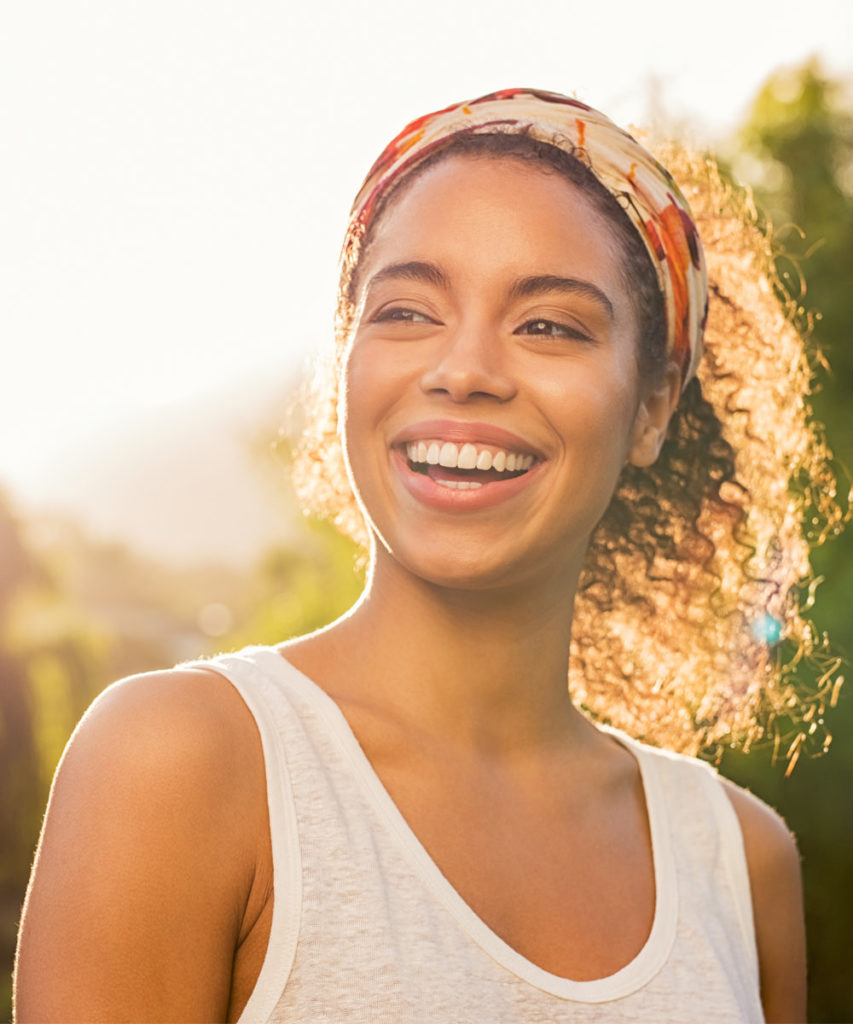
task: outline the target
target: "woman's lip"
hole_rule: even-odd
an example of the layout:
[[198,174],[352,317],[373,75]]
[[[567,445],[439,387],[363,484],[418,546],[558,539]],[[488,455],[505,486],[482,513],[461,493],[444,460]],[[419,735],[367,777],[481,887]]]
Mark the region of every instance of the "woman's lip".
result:
[[491,445],[518,453],[531,454],[542,459],[542,453],[522,437],[508,430],[486,423],[474,421],[469,422],[443,419],[430,419],[408,425],[396,434],[391,441],[392,447],[401,447],[412,441],[430,440],[447,441],[458,444],[470,443],[474,444]]

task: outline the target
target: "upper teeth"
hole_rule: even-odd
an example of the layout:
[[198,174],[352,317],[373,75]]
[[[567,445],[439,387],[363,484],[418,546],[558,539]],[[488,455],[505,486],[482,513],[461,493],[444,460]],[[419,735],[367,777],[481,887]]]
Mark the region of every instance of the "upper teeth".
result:
[[471,443],[465,443],[459,446],[451,442],[429,441],[409,442],[406,449],[408,459],[414,463],[422,463],[466,470],[527,471],[534,462],[534,455],[509,452],[504,450],[490,450],[486,448],[479,448]]

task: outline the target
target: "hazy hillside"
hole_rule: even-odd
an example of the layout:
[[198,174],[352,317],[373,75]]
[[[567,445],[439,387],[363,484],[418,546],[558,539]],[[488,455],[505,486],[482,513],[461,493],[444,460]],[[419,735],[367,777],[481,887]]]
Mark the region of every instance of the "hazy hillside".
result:
[[[272,450],[277,431],[285,423],[292,389],[277,381],[179,406],[171,406],[117,425],[111,433],[74,446],[46,466],[38,505],[79,519],[93,536],[118,540],[170,564],[181,565],[205,560],[244,566],[268,546],[290,539],[295,512],[282,460]],[[32,506],[26,495],[16,496],[23,507]]]

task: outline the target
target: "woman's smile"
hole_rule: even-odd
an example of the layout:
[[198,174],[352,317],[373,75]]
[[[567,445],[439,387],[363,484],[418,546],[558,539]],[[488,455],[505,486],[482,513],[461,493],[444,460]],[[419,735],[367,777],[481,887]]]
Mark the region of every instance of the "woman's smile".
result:
[[529,472],[542,462],[542,455],[520,436],[484,423],[469,423],[450,420],[430,420],[414,424],[402,431],[392,444],[392,463],[407,490],[419,500],[432,507],[468,511],[490,507],[518,493],[533,478]]
[[490,508],[517,495],[535,479],[534,455],[520,455],[500,449],[493,452],[488,448],[466,443],[460,447],[450,442],[421,442],[410,443],[405,450],[392,449],[393,466],[410,495],[428,507],[450,511],[472,511]]

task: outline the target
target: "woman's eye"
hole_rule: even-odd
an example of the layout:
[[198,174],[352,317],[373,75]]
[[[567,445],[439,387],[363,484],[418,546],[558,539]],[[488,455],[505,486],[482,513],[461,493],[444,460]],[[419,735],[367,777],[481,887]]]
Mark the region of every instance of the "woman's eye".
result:
[[390,322],[419,324],[424,323],[434,323],[435,321],[425,314],[409,308],[399,307],[391,307],[381,311],[373,318],[375,322]]
[[588,341],[592,340],[588,334],[578,328],[562,323],[543,318],[526,321],[514,333],[521,334],[546,337],[565,338]]

